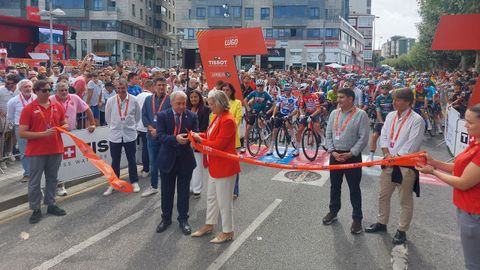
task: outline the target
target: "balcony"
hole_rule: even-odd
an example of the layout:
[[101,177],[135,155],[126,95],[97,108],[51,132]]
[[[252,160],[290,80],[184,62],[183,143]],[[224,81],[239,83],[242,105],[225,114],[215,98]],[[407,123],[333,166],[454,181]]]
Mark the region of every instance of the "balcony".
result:
[[208,21],[208,27],[217,28],[224,28],[241,27],[242,25],[242,19],[240,18],[235,18],[227,17],[229,18],[222,17],[218,17],[220,18],[209,18]]
[[284,17],[276,18],[274,17],[272,21],[272,26],[275,27],[297,27],[295,26],[306,27],[308,24],[308,18],[302,17]]

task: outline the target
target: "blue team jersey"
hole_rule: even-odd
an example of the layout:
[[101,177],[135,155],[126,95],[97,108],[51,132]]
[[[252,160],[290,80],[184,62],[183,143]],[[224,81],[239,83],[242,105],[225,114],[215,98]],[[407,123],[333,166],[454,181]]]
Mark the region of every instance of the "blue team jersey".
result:
[[393,101],[391,93],[385,96],[382,94],[378,96],[377,97],[375,101],[376,108],[376,112],[377,111],[381,113],[383,118],[385,120],[388,113],[394,110],[393,105]]
[[290,97],[282,96],[278,98],[277,103],[277,107],[279,107],[279,112],[284,115],[288,115],[292,113],[294,111],[298,109],[298,100],[293,95]]
[[436,90],[435,87],[431,86],[425,88],[426,96],[426,97],[429,102],[433,101],[434,95],[436,94]]
[[252,109],[256,111],[256,112],[260,112],[265,110],[268,102],[272,102],[273,104],[273,100],[272,98],[267,92],[263,91],[264,92],[253,91],[248,95],[246,99],[249,101],[253,98],[253,104],[251,105]]

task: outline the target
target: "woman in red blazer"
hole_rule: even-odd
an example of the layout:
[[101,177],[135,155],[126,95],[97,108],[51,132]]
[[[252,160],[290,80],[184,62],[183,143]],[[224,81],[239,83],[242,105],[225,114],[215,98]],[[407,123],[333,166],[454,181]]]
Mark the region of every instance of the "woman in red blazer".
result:
[[[207,197],[207,207],[206,224],[197,231],[192,234],[192,237],[199,237],[213,232],[213,228],[218,219],[218,215],[220,212],[222,223],[222,232],[209,242],[219,244],[233,239],[233,192],[236,174],[240,172],[240,166],[239,161],[234,161],[229,159],[212,156],[206,156],[205,164],[208,168],[209,175]],[[227,153],[236,154],[235,142],[236,130],[236,124],[232,115],[229,111],[229,98],[223,91],[213,90],[208,93],[208,103],[211,110],[216,116],[212,121],[209,126],[206,133],[202,134],[198,134],[194,133],[193,138],[198,142],[202,144]]]

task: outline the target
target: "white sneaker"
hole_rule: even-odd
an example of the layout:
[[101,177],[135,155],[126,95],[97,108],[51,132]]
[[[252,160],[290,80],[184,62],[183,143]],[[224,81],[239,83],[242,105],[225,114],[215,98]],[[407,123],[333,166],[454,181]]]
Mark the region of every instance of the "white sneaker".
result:
[[146,172],[142,170],[141,175],[142,178],[147,178],[150,174],[150,172]]
[[57,196],[65,196],[67,195],[67,191],[65,187],[63,186],[59,187],[57,187]]
[[273,155],[273,146],[274,148],[273,144],[269,149],[269,151],[265,154],[268,156]]
[[133,188],[133,192],[138,193],[140,191],[140,187],[137,182],[136,182],[132,184]]
[[13,162],[17,161],[16,160],[15,156],[12,155],[12,153],[8,153],[7,155],[8,157],[8,161]]
[[113,187],[109,186],[105,192],[103,194],[104,196],[108,196],[112,194],[114,190]]
[[142,196],[140,197],[145,197],[155,194],[159,192],[159,189],[157,188],[150,187],[140,195]]
[[7,168],[6,162],[5,161],[1,161],[3,162],[0,162],[0,167],[2,170],[6,170]]
[[295,149],[292,153],[293,156],[298,156],[299,154],[299,150],[297,149]]

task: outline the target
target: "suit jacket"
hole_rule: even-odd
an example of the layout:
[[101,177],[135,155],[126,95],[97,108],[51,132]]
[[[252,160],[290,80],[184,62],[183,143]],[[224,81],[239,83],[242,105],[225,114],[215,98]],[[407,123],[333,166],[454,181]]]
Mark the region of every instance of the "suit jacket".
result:
[[[235,140],[236,132],[236,124],[232,114],[227,111],[222,113],[218,122],[213,128],[212,125],[219,116],[215,116],[209,128],[212,129],[208,137],[207,133],[201,134],[202,138],[204,139],[201,144],[211,147],[218,150],[233,154],[236,154]],[[208,160],[204,158],[204,163],[213,178],[223,178],[235,175],[240,172],[240,166],[239,161],[234,161],[229,159],[213,156],[208,156]]]
[[[182,170],[192,170],[196,167],[196,163],[190,143],[183,145],[178,143],[174,134],[175,124],[174,114],[172,109],[168,109],[157,113],[157,130],[159,146],[158,158],[157,156],[159,170],[168,173],[173,169],[177,160],[181,162],[179,165]],[[187,110],[182,114],[181,127],[179,133],[188,133],[188,131],[198,131],[198,119],[196,114],[188,110]]]

